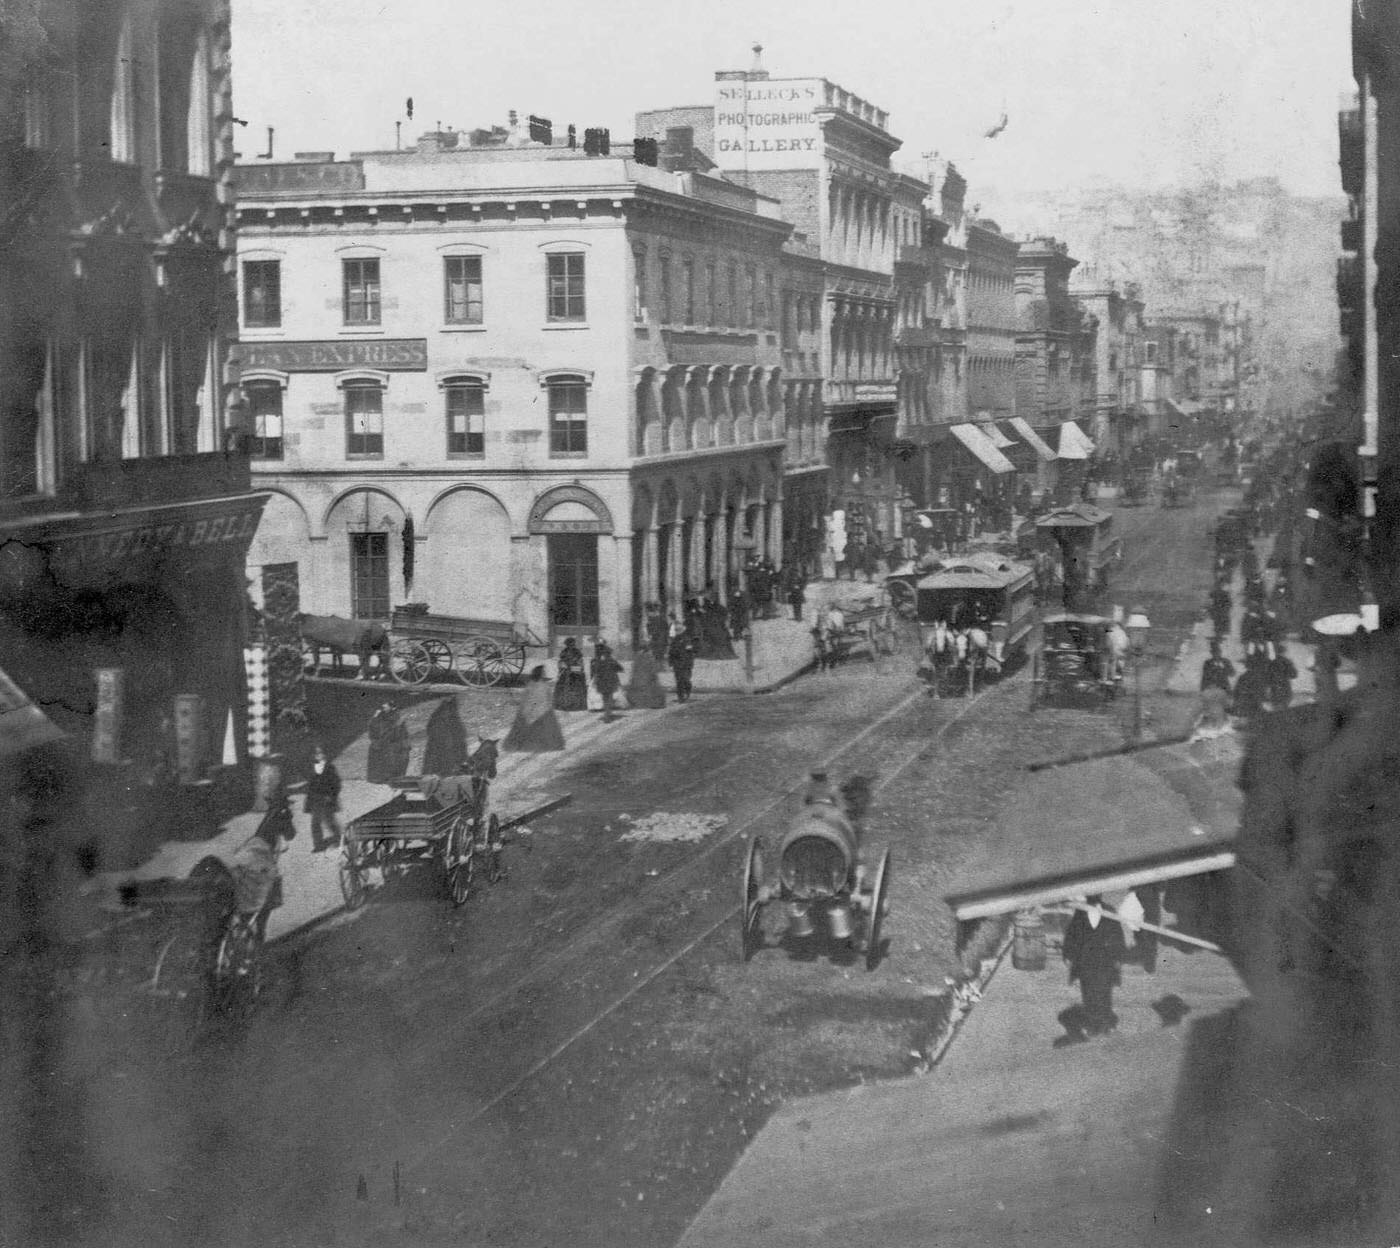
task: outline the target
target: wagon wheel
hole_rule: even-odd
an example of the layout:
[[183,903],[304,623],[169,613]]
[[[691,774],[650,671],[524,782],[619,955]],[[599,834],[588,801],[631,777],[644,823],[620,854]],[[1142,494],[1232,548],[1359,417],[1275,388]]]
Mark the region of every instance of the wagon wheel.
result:
[[742,891],[741,928],[741,948],[743,961],[747,962],[761,942],[760,920],[762,883],[764,867],[762,845],[756,834],[750,841],[745,863]]
[[364,902],[366,891],[363,864],[357,856],[353,842],[347,841],[344,846],[338,866],[338,877],[340,889],[347,909],[354,910]]
[[866,957],[867,970],[874,970],[881,958],[881,941],[882,925],[889,908],[889,892],[892,881],[891,858],[888,848],[881,858],[876,874],[870,902],[870,909],[867,922]]
[[523,673],[526,664],[527,654],[525,644],[514,641],[504,644],[501,648],[502,661],[505,666],[507,679],[516,679]]
[[453,823],[449,836],[447,869],[449,893],[454,908],[460,908],[468,899],[475,875],[476,838],[465,817],[460,815]]
[[432,672],[447,675],[452,671],[453,663],[453,656],[450,647],[442,641],[437,639],[423,639],[419,644],[430,662]]
[[259,942],[253,920],[236,919],[231,921],[218,946],[215,969],[215,1007],[221,1014],[235,1022],[245,1021],[251,1014],[261,989],[262,972],[259,951]]
[[413,641],[398,641],[392,646],[390,654],[390,673],[397,682],[405,684],[420,684],[424,682],[433,669],[433,661],[423,644]]
[[481,686],[495,685],[508,673],[501,647],[489,637],[476,635],[467,638],[461,646],[462,667],[459,674],[466,683]]

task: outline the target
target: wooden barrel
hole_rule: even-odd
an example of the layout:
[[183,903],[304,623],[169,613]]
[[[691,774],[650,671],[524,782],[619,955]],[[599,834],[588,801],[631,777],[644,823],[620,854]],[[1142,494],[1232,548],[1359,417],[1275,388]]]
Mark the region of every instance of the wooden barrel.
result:
[[1016,970],[1037,971],[1045,969],[1047,961],[1045,928],[1039,912],[1035,910],[1024,910],[1016,913],[1013,922],[1012,964]]

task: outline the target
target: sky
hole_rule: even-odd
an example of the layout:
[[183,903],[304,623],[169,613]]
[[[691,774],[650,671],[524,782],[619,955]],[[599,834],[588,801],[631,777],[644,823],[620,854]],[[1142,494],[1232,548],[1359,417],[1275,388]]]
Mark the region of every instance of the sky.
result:
[[[644,0],[514,0],[508,5],[447,0],[232,0],[235,113],[250,124],[237,135],[245,159],[266,150],[266,126],[275,127],[274,154],[393,148],[397,120],[406,142],[438,124],[463,129],[504,123],[508,109],[551,118],[557,126],[607,126],[618,139],[631,138],[635,111],[669,105],[712,103],[715,70],[748,68],[754,42],[763,44],[763,64],[774,77],[826,77],[890,112],[890,131],[904,141],[896,162],[937,152],[954,160],[973,185],[1016,193],[1108,183],[1148,188],[1272,175],[1297,194],[1339,196],[1336,116],[1340,94],[1350,88],[1349,9],[1343,0],[894,0],[873,6],[770,0],[716,0],[684,5]],[[983,137],[1005,111],[1008,125],[994,140]],[[416,106],[412,122],[403,113],[409,95]]]

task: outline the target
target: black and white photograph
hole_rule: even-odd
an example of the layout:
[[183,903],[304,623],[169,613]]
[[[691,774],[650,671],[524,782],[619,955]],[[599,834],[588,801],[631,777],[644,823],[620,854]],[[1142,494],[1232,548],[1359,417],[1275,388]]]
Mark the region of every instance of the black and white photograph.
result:
[[719,0],[701,12],[624,0],[471,5],[435,0],[0,0],[0,1248],[799,1248],[860,1242],[890,1248],[1392,1248],[1400,1235],[1400,0],[886,0],[877,10]]

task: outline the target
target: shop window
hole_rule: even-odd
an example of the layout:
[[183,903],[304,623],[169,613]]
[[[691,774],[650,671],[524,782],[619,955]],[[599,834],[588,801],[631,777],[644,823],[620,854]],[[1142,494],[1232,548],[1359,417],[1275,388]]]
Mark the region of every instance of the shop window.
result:
[[347,436],[347,457],[383,458],[383,417],[382,388],[376,384],[351,384],[344,387]]
[[351,608],[353,618],[359,620],[388,620],[390,613],[390,584],[388,534],[383,532],[350,533],[351,585]]
[[450,383],[446,387],[447,454],[458,456],[484,456],[484,386],[475,380]]
[[563,377],[548,381],[551,456],[584,456],[588,450],[587,421],[587,384],[580,378]]
[[444,279],[445,321],[449,324],[480,325],[483,321],[483,297],[482,264],[480,256],[448,256],[444,262]]
[[248,261],[243,263],[244,325],[249,328],[271,328],[280,327],[282,320],[280,293],[280,261],[272,260]]
[[547,319],[552,322],[581,322],[585,320],[585,255],[580,252],[551,254],[547,258]]
[[381,319],[380,263],[378,259],[348,259],[343,261],[343,317],[345,325],[378,325]]
[[600,622],[598,582],[598,538],[593,533],[566,533],[547,535],[548,587],[552,627],[559,632],[596,630]]
[[283,422],[283,388],[277,382],[258,382],[245,385],[244,390],[249,407],[249,417],[252,431],[248,445],[250,457],[257,459],[282,460],[284,453]]

